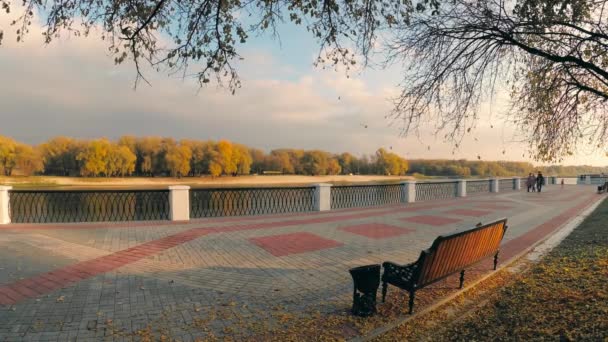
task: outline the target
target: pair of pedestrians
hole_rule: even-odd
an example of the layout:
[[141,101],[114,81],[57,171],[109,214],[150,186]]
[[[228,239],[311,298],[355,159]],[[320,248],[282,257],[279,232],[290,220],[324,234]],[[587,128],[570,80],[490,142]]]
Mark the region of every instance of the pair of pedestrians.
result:
[[529,173],[529,175],[526,181],[527,189],[528,192],[537,192],[535,191],[541,192],[542,188],[544,184],[544,177],[540,171],[539,171],[536,177],[533,173]]

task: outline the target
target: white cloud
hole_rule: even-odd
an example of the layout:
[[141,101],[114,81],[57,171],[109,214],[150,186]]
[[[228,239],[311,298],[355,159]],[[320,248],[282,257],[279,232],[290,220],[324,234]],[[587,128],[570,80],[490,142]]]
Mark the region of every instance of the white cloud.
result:
[[[388,99],[396,94],[396,80],[395,69],[384,71],[371,70],[346,78],[345,73],[318,69],[308,66],[297,68],[275,59],[270,53],[250,49],[245,51],[245,61],[239,64],[244,86],[233,96],[226,90],[211,86],[200,90],[194,81],[148,72],[152,87],[141,84],[135,92],[132,88],[135,74],[132,64],[115,66],[104,42],[94,37],[89,39],[75,38],[63,39],[48,46],[43,45],[37,27],[33,28],[25,43],[17,44],[6,27],[6,17],[0,15],[0,27],[5,27],[5,40],[0,49],[0,134],[7,135],[32,143],[38,143],[56,135],[66,135],[84,138],[102,136],[114,138],[124,134],[172,136],[178,138],[217,139],[224,138],[266,149],[282,147],[315,148],[338,152],[371,153],[380,146],[392,147],[394,151],[411,158],[476,158],[478,154],[484,159],[521,159],[522,144],[512,143],[513,128],[503,126],[499,118],[489,119],[489,109],[485,107],[477,132],[465,141],[457,153],[452,156],[452,146],[434,138],[430,123],[423,128],[421,137],[398,138],[398,127],[389,127],[389,121],[384,118],[391,108]],[[603,164],[604,160],[596,154],[590,157],[584,155],[570,162]],[[493,120],[495,128],[488,127]]]

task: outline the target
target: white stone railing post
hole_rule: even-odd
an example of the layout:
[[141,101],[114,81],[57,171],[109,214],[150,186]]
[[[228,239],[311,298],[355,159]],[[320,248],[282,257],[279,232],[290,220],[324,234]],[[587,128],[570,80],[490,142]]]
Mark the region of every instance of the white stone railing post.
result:
[[492,178],[491,181],[491,186],[490,191],[493,193],[498,193],[499,191],[499,179],[497,178]]
[[331,184],[324,183],[320,183],[315,185],[314,198],[313,197],[314,209],[316,211],[327,211],[331,210]]
[[590,185],[591,183],[591,177],[590,175],[586,175],[585,178],[585,183],[586,185]]
[[519,190],[517,191],[521,190],[521,179],[518,177],[514,178],[513,177],[514,189],[515,190]]
[[173,186],[169,186],[169,191],[170,221],[186,221],[190,220],[189,186],[177,185]]
[[403,181],[405,182],[401,182],[402,186],[402,194],[403,202],[406,203],[412,203],[416,201],[416,182],[414,181]]
[[457,188],[457,197],[465,197],[467,196],[466,187],[467,181],[463,179],[459,180],[458,179]]
[[12,188],[11,186],[0,186],[0,224],[7,224],[11,223],[9,208],[9,190],[13,189]]

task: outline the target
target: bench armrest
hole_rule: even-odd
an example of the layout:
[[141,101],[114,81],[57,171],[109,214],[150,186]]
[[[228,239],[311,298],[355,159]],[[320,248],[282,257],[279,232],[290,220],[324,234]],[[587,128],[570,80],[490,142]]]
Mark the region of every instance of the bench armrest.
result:
[[384,271],[382,277],[383,281],[391,282],[406,283],[411,283],[415,272],[418,268],[418,262],[416,262],[404,265],[400,265],[392,262],[384,262],[383,265]]

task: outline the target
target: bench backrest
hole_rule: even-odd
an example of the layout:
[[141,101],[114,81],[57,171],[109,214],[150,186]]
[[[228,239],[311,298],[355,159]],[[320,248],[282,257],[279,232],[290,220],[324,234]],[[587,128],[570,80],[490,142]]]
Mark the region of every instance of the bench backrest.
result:
[[419,263],[418,275],[416,285],[419,287],[435,282],[463,269],[497,252],[506,230],[506,218],[471,229],[440,236],[435,240],[430,248],[422,252],[419,259]]

